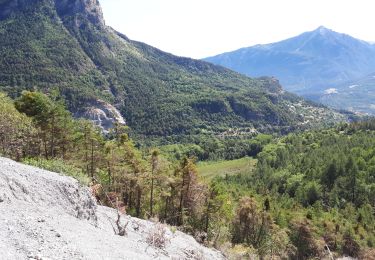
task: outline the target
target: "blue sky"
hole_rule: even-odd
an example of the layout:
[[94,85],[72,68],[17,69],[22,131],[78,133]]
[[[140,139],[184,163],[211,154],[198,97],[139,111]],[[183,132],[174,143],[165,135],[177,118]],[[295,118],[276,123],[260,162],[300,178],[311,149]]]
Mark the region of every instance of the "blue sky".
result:
[[369,41],[375,41],[375,31],[373,27],[375,20],[374,10],[375,2],[370,0],[241,0],[100,0],[103,10],[106,23],[134,40],[141,41],[176,55],[201,58],[257,44],[274,42],[294,36],[303,32],[313,30],[322,25],[336,31],[346,33],[358,38]]

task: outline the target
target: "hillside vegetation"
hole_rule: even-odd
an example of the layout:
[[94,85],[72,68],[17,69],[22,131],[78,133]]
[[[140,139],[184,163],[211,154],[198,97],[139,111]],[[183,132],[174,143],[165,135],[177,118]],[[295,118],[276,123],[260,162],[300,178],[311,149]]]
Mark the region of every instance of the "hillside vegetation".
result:
[[15,97],[19,96],[22,90],[40,90],[46,93],[57,87],[64,96],[70,111],[80,116],[87,107],[95,103],[95,99],[104,99],[119,108],[127,123],[135,134],[141,138],[145,136],[153,138],[171,136],[179,140],[185,135],[206,132],[217,135],[225,135],[230,127],[241,133],[249,130],[285,132],[345,120],[347,117],[331,110],[308,103],[297,97],[284,91],[274,78],[251,79],[229,70],[206,62],[174,56],[142,43],[133,41],[104,24],[100,7],[97,1],[81,1],[34,0],[26,2],[1,1],[0,7],[0,89]]
[[[53,99],[39,92],[24,92],[15,102],[1,94],[0,139],[0,154],[54,171],[58,171],[78,178],[84,183],[89,179],[97,199],[103,204],[125,211],[132,216],[143,218],[155,218],[194,235],[199,241],[220,249],[228,256],[239,257],[265,256],[277,258],[306,259],[328,255],[327,247],[337,256],[345,254],[355,257],[365,257],[373,255],[375,223],[374,214],[375,188],[374,169],[375,121],[340,125],[334,128],[317,131],[309,131],[278,138],[262,135],[247,140],[252,158],[213,162],[200,162],[197,168],[191,148],[183,149],[183,145],[159,149],[139,150],[128,136],[128,128],[117,126],[106,137],[89,122],[75,119],[65,110],[63,102],[57,97]],[[230,146],[233,150],[223,153],[231,156],[244,152],[234,146]],[[213,153],[213,157],[220,155]]]
[[365,77],[347,82],[334,87],[332,93],[323,95],[319,97],[319,101],[324,104],[326,104],[337,109],[347,109],[351,111],[356,111],[361,113],[365,113],[371,115],[375,115],[375,106],[374,102],[375,98],[375,72],[370,74],[365,76]]
[[[240,222],[247,223],[258,232],[268,232],[279,236],[274,238],[265,236],[264,241],[259,241],[245,225],[236,228],[236,233],[232,233],[232,242],[241,242],[255,248],[258,253],[270,251],[274,243],[280,243],[277,250],[283,249],[285,253],[291,250],[296,254],[297,259],[309,259],[315,257],[321,258],[329,252],[323,248],[329,248],[334,254],[345,255],[367,259],[374,254],[375,238],[375,217],[374,213],[375,189],[375,121],[371,121],[339,126],[335,128],[318,131],[310,131],[300,134],[291,134],[285,137],[276,139],[264,147],[262,152],[257,155],[258,161],[256,169],[237,175],[231,175],[215,180],[236,202],[238,209],[236,217]],[[258,224],[253,224],[254,212],[258,212]],[[245,201],[244,196],[248,197]]]

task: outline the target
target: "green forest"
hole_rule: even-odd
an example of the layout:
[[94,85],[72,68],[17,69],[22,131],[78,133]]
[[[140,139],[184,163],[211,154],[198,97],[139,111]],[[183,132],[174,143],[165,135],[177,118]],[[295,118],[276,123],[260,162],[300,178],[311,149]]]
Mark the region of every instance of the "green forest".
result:
[[66,108],[66,103],[57,90],[53,90],[47,95],[40,92],[25,91],[14,100],[4,94],[0,94],[0,154],[31,165],[72,176],[80,181],[82,185],[89,186],[100,203],[115,208],[132,216],[147,219],[156,219],[192,235],[202,243],[220,250],[229,258],[249,258],[255,256],[265,259],[307,259],[346,255],[366,259],[374,257],[375,235],[375,120],[348,123],[343,123],[330,128],[314,129],[282,136],[259,134],[238,137],[232,136],[216,136],[211,133],[198,133],[178,144],[162,144],[155,148],[155,142],[138,139],[129,127],[117,125],[106,136],[89,121],[74,118]]

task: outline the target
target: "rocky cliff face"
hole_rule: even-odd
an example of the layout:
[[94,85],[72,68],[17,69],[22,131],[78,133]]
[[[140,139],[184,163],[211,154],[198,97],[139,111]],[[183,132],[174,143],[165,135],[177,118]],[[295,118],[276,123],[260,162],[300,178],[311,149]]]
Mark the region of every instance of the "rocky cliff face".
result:
[[23,10],[38,2],[47,6],[49,5],[56,8],[57,13],[61,16],[82,16],[86,18],[91,22],[99,26],[104,26],[104,21],[102,11],[98,0],[0,0],[0,19],[4,19],[15,13]]
[[38,0],[0,0],[0,20],[8,18],[9,16],[17,11],[24,9],[27,5],[29,3],[33,3],[37,1]]
[[[15,66],[14,71],[23,71],[20,67],[23,63],[36,65],[39,69],[34,75],[40,76],[45,71],[50,74],[51,67],[57,65],[74,72],[71,78],[88,77],[87,75],[96,69],[96,61],[91,59],[86,53],[78,49],[86,44],[79,41],[82,40],[79,30],[83,27],[89,27],[94,30],[96,35],[106,31],[106,27],[104,21],[102,11],[98,0],[0,0],[0,21],[8,18],[21,16],[30,18],[42,14],[50,19],[51,17],[52,27],[57,31],[48,32],[42,19],[36,19],[35,24],[29,23],[23,26],[27,26],[26,32],[19,31],[19,34],[24,35],[26,34],[35,35],[36,41],[43,45],[38,55],[27,55],[27,57],[21,58],[16,55],[13,57],[8,57],[4,54],[6,61],[0,59],[0,73],[8,74],[9,66]],[[88,100],[85,105],[77,110],[71,111],[78,117],[83,117],[93,121],[105,131],[112,127],[116,123],[125,124],[125,121],[117,109],[110,104],[92,97],[86,99]],[[7,34],[0,34],[0,45],[6,46],[20,44],[16,52],[33,53],[33,47],[28,47],[29,39],[17,38],[10,40],[5,39]],[[101,79],[101,73],[94,72],[99,79],[94,88],[103,90],[108,93],[108,83]],[[70,83],[66,84],[60,83],[61,93],[75,85],[79,86],[83,84]],[[55,78],[65,73],[62,71],[55,71],[51,77]],[[57,51],[51,52],[49,49],[51,45],[56,46]],[[107,47],[102,44],[98,44],[102,50]],[[40,80],[34,84],[40,86]],[[11,28],[12,33],[18,29]],[[91,49],[89,45],[84,47]],[[76,34],[77,38],[71,37]],[[0,87],[5,85],[0,83]],[[11,65],[7,62],[12,61]],[[0,51],[9,48],[0,49]],[[0,24],[0,32],[2,28]]]
[[101,100],[92,100],[89,106],[86,107],[79,112],[75,113],[75,117],[84,118],[92,121],[103,130],[104,133],[108,132],[109,129],[113,128],[116,123],[121,125],[125,125],[126,123],[120,112],[116,108],[110,104]]
[[58,13],[61,17],[66,16],[73,16],[77,17],[82,16],[88,19],[92,23],[100,27],[104,27],[105,23],[104,22],[102,10],[98,0],[54,0],[55,7]]

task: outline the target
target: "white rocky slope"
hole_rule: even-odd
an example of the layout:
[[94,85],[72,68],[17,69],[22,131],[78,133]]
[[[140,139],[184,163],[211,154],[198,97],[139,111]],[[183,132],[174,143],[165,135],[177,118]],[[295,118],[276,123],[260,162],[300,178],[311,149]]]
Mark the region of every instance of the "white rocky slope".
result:
[[178,231],[172,233],[167,227],[165,236],[168,241],[162,250],[146,243],[149,235],[158,225],[151,222],[125,216],[121,221],[129,223],[126,228],[127,236],[116,236],[113,229],[117,215],[115,210],[106,207],[98,206],[87,188],[81,187],[76,180],[37,168],[24,165],[0,157],[0,260],[12,259],[113,259],[223,259],[224,257],[217,251],[201,246],[190,236]]

